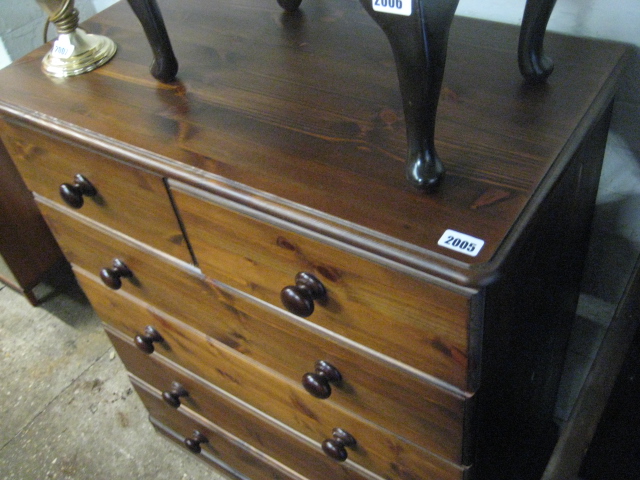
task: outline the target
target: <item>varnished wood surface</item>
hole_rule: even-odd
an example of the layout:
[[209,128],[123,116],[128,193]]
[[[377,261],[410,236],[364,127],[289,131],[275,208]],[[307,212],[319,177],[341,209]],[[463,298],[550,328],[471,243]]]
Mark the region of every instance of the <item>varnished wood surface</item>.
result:
[[193,261],[172,206],[162,177],[103,156],[93,151],[83,149],[37,131],[26,128],[17,128],[9,121],[2,129],[0,136],[30,190],[66,207],[59,190],[62,184],[73,184],[75,175],[80,174],[89,180],[98,192],[94,197],[85,197],[79,212],[187,262]]
[[[170,187],[199,266],[205,275],[230,285],[280,308],[284,308],[280,296],[281,289],[293,284],[298,272],[307,272],[316,276],[326,288],[326,296],[315,301],[314,311],[308,320],[435,376],[462,390],[474,391],[477,387],[479,361],[478,352],[472,352],[469,344],[471,322],[479,323],[482,318],[472,318],[472,306],[479,303],[481,294],[470,292],[457,293],[376,264],[307,236],[251,217],[256,212],[235,212],[215,203],[215,198],[202,198],[202,193],[194,190],[184,192],[183,186],[170,182]],[[482,317],[476,308],[473,315]]]
[[[145,37],[127,6],[121,3],[99,15],[87,28],[109,34],[120,46],[117,56],[108,65],[88,75],[54,82],[41,75],[39,64],[44,48],[0,72],[2,110],[27,117],[52,131],[144,164],[155,170],[310,227],[391,261],[462,283],[481,282],[489,278],[575,148],[583,130],[607,105],[627,49],[623,46],[549,35],[546,44],[557,65],[548,85],[524,88],[516,63],[517,28],[461,18],[454,20],[435,143],[450,171],[439,194],[426,197],[407,186],[402,174],[405,141],[399,94],[391,54],[382,33],[355,1],[306,2],[299,15],[283,15],[277,4],[252,0],[211,2],[196,0],[162,2],[164,17],[182,65],[178,84],[159,86],[146,70],[151,54],[140,47]],[[476,259],[437,247],[438,239],[449,227],[488,242]]]
[[[298,426],[321,436],[320,427],[335,423],[336,409],[346,409],[398,434],[451,461],[460,462],[472,437],[463,431],[470,397],[437,379],[411,371],[394,360],[369,353],[346,339],[329,332],[314,329],[302,320],[288,319],[281,314],[235,295],[219,284],[205,280],[177,265],[172,267],[161,258],[92,228],[78,216],[72,220],[70,214],[40,200],[41,209],[69,260],[95,279],[102,268],[111,264],[113,257],[122,260],[133,273],[133,278],[123,280],[122,292],[126,292],[188,324],[174,325],[139,307],[103,285],[87,280],[84,275],[77,275],[82,287],[103,320],[133,337],[142,333],[148,322],[161,322],[168,334],[175,337],[177,344],[170,352],[176,362],[204,377],[216,376],[217,383],[225,382],[224,387],[254,404],[259,401],[262,409],[269,411],[277,405],[276,398],[288,414],[278,414],[284,422],[297,420]],[[292,405],[308,404],[302,411],[315,411],[316,421],[310,423],[293,410],[289,397],[273,391],[266,397],[254,378],[242,370],[252,368],[248,360],[225,360],[235,371],[233,376],[247,379],[243,384],[229,383],[216,368],[225,357],[215,345],[217,341],[287,377],[286,389],[296,398]],[[317,400],[303,389],[300,380],[305,373],[312,370],[316,360],[328,360],[341,368],[345,380],[343,388],[334,388],[333,399]],[[430,358],[425,355],[424,364],[430,364]],[[316,420],[330,415],[324,423]]]
[[10,271],[4,275],[0,267],[0,279],[15,289],[24,293],[32,304],[36,304],[38,300],[32,290],[58,263],[61,271],[68,271],[61,251],[38,210],[31,194],[12,162],[4,145],[0,143],[0,263],[4,263]]
[[[412,480],[421,474],[436,479],[462,479],[468,469],[439,458],[392,434],[343,410],[334,408],[317,400],[308,400],[305,393],[255,364],[240,359],[218,347],[212,342],[207,347],[200,341],[200,355],[189,355],[187,350],[192,341],[190,332],[180,332],[170,320],[156,315],[153,323],[165,340],[152,355],[159,354],[178,364],[227,392],[300,433],[318,445],[325,439],[331,437],[331,430],[337,426],[348,431],[358,440],[358,448],[349,451],[349,458],[366,469],[391,480]],[[113,316],[101,308],[100,313],[111,326],[119,326],[113,320]],[[217,423],[223,422],[208,411],[206,417]],[[206,406],[204,400],[200,406],[201,413],[215,405]],[[124,352],[124,359],[131,359],[131,353]],[[133,372],[144,373],[138,366],[133,368]],[[208,368],[212,364],[216,365],[215,369]],[[283,459],[281,454],[275,459]]]
[[[80,283],[103,320],[131,338],[142,333],[147,324],[153,325],[167,342],[156,346],[157,353],[170,359],[235,395],[310,436],[322,435],[321,429],[336,420],[343,408],[397,433],[434,452],[455,461],[461,462],[462,441],[470,439],[463,433],[464,415],[471,415],[469,403],[449,395],[438,394],[428,387],[414,382],[400,383],[406,376],[388,379],[370,368],[375,364],[362,364],[362,375],[358,376],[355,369],[348,364],[344,370],[345,381],[341,386],[335,387],[331,399],[321,400],[313,397],[301,387],[300,378],[307,369],[299,368],[297,376],[286,381],[280,377],[274,377],[273,371],[232,353],[227,346],[200,332],[184,327],[180,322],[136,302],[131,297],[113,292],[107,292],[85,275],[79,275]],[[358,382],[365,374],[379,382],[378,389],[389,394],[386,399],[364,382]],[[291,345],[281,345],[276,351],[283,352]],[[239,351],[249,357],[255,357],[249,352]],[[140,367],[131,365],[134,372]],[[342,367],[345,363],[333,362]],[[282,353],[286,360],[290,356]]]
[[186,448],[183,442],[185,438],[192,437],[195,430],[204,434],[209,442],[201,444],[200,458],[220,468],[220,464],[211,460],[214,459],[224,462],[225,470],[231,470],[257,480],[306,480],[302,476],[295,474],[270,457],[257,451],[246,443],[236,438],[205,419],[194,414],[188,415],[177,413],[165,406],[159,396],[159,392],[145,386],[142,382],[134,380],[137,393],[151,414],[151,420],[155,427],[166,435],[173,434],[173,440],[177,440],[185,450],[185,454],[191,454]]
[[[292,435],[274,426],[264,427],[259,424],[267,424],[265,418],[245,406],[238,406],[232,397],[201,383],[196,379],[190,378],[178,372],[169,364],[154,356],[144,360],[145,369],[138,368],[131,372],[146,383],[160,391],[166,390],[172,381],[179,381],[187,390],[190,396],[186,397],[178,411],[182,412],[186,409],[206,418],[260,450],[277,458],[290,468],[307,478],[322,480],[330,478],[337,480],[372,480],[373,476],[359,468],[355,468],[352,462],[341,465],[325,456],[317,442],[301,442]],[[110,332],[110,336],[121,357],[134,360],[139,356],[132,346]],[[281,452],[273,451],[274,444],[285,444],[287,448]],[[171,409],[164,404],[162,409],[168,411],[167,415],[171,415]],[[181,416],[177,411],[174,416]]]
[[[323,441],[334,427],[344,428],[359,438],[360,448],[352,453],[352,458],[374,472],[389,474],[394,478],[411,478],[393,471],[422,471],[446,477],[458,477],[466,468],[454,466],[451,461],[461,461],[462,420],[460,413],[451,412],[452,419],[445,418],[442,413],[452,406],[442,405],[440,412],[428,406],[424,410],[435,411],[432,425],[419,437],[413,436],[414,440],[431,449],[426,450],[378,425],[374,416],[370,419],[363,418],[329,400],[321,400],[313,397],[301,387],[299,381],[287,379],[271,370],[236,353],[227,347],[152,308],[121,294],[100,292],[98,286],[87,276],[79,275],[80,282],[102,319],[111,329],[130,339],[142,332],[146,325],[152,325],[164,339],[155,345],[153,356],[162,356],[204,379],[317,442]],[[130,370],[145,379],[144,370],[152,367],[138,361],[130,364]],[[127,363],[134,355],[130,352],[122,352],[123,358]],[[422,419],[423,425],[414,425],[413,428],[427,427],[428,420]],[[407,428],[397,427],[394,431],[405,432]],[[457,451],[451,449],[456,443]]]

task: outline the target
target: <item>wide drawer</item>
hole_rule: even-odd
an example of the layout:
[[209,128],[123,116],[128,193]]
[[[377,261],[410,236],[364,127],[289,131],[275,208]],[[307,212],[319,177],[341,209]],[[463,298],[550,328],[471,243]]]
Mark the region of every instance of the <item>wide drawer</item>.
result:
[[180,259],[189,262],[193,261],[169,197],[164,179],[160,176],[67,142],[61,137],[52,138],[46,133],[34,130],[26,126],[18,126],[8,122],[0,124],[0,136],[30,190],[55,202],[66,206],[59,192],[61,184],[74,184],[76,174],[82,174],[97,190],[96,196],[83,196],[83,204],[79,209],[83,214]]
[[[340,463],[329,458],[322,451],[319,444],[310,440],[275,422],[270,418],[215,387],[203,383],[193,376],[183,373],[161,357],[153,355],[146,358],[140,358],[131,344],[125,341],[115,332],[107,330],[120,356],[127,366],[134,366],[130,361],[140,361],[129,371],[139,379],[153,388],[164,397],[174,388],[172,384],[176,381],[188,392],[188,396],[179,398],[181,405],[176,409],[180,412],[187,410],[213,422],[230,434],[244,441],[311,480],[370,480],[374,477],[352,462]],[[154,416],[160,410],[165,410],[169,416],[176,407],[169,406],[165,401],[150,413]]]
[[[120,352],[125,363],[130,370],[146,378],[144,371],[151,368],[148,362],[159,356],[163,357],[211,383],[317,442],[322,442],[334,427],[340,427],[352,433],[359,442],[359,448],[351,454],[354,460],[369,470],[383,472],[391,478],[406,479],[413,478],[406,472],[429,471],[437,478],[459,478],[468,468],[457,466],[413,444],[329,401],[322,401],[309,396],[302,387],[254,362],[181,323],[144,304],[125,294],[116,292],[96,298],[91,290],[87,290],[90,300],[103,320],[108,326],[108,331],[131,344],[136,332],[142,333],[150,325],[163,339],[154,345],[154,352],[150,357],[131,348],[126,351]],[[78,271],[84,289],[89,280]],[[165,388],[174,379],[165,379],[164,385],[157,388]],[[446,436],[432,439],[446,442]],[[115,342],[116,347],[122,348],[123,342]],[[129,318],[125,325],[121,322],[123,317]]]
[[[427,478],[437,480],[463,479],[468,470],[443,462],[437,467],[429,463],[427,454],[419,455],[420,451],[403,442],[395,440],[388,432],[372,430],[368,436],[365,426],[326,423],[322,417],[314,420],[326,426],[324,434],[318,438],[301,435],[297,431],[280,425],[276,429],[267,412],[257,410],[215,386],[207,386],[187,374],[182,375],[161,359],[149,359],[159,364],[152,366],[148,362],[149,371],[143,372],[143,378],[160,391],[164,391],[176,380],[189,390],[189,397],[183,401],[179,410],[191,410],[204,417],[210,419],[227,431],[311,479],[353,479],[374,478],[367,471],[374,472],[383,478],[398,480],[413,480],[417,478]],[[347,461],[343,463],[329,458],[322,452],[321,445],[324,439],[331,439],[332,429],[337,426],[352,434],[357,442],[355,446],[346,447]],[[131,349],[116,340],[115,347],[125,347],[125,361],[132,358],[129,354]],[[386,456],[378,456],[385,448],[389,449]],[[165,403],[162,408],[169,411],[174,410]],[[112,332],[112,338],[119,336],[117,332]],[[265,426],[271,429],[271,433],[264,431]]]
[[313,322],[443,380],[463,390],[475,390],[476,352],[470,351],[471,295],[459,293],[410,276],[365,259],[300,232],[289,230],[285,223],[237,206],[216,196],[170,180],[169,185],[197,262],[203,272],[209,276],[281,308],[281,290],[293,284],[298,272],[310,273],[318,278],[326,289],[326,297],[315,302],[314,311],[308,318]]
[[249,478],[253,480],[306,480],[301,476],[295,473],[283,465],[203,418],[186,411],[179,413],[165,407],[157,392],[132,377],[132,382],[138,395],[150,413],[150,421],[157,431],[182,444],[186,451],[191,452],[186,448],[185,440],[195,438],[197,432],[203,434],[207,441],[199,444],[201,452],[195,453],[203,460],[215,466],[235,478],[242,480]]
[[[333,334],[303,320],[254,301],[195,274],[194,269],[159,257],[132,244],[91,226],[77,215],[72,218],[52,205],[41,204],[41,209],[61,245],[78,272],[80,266],[85,272],[78,276],[84,289],[104,319],[132,337],[143,332],[144,328],[155,317],[142,307],[136,316],[129,313],[136,304],[99,283],[96,276],[100,269],[109,265],[113,258],[120,258],[134,273],[133,279],[123,279],[121,291],[132,295],[197,329],[197,334],[182,354],[187,357],[189,350],[214,339],[286,376],[298,385],[303,375],[313,369],[316,360],[324,360],[334,365],[342,374],[343,384],[334,386],[329,400],[318,400],[299,387],[301,400],[339,405],[405,437],[413,442],[457,463],[462,463],[466,457],[469,437],[463,435],[464,425],[470,414],[469,401],[466,396],[433,384],[417,373],[413,373]],[[208,365],[200,358],[181,360],[199,363],[190,367],[206,372]],[[186,338],[193,330],[179,333]]]

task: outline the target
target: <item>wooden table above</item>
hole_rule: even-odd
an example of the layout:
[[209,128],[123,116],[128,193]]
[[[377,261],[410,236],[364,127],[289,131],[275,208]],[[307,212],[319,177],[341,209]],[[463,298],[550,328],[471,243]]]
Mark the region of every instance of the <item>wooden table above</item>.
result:
[[[478,285],[490,278],[513,242],[576,149],[585,131],[609,104],[629,50],[623,45],[548,34],[547,50],[554,58],[557,69],[545,85],[524,86],[517,64],[517,27],[459,17],[454,21],[436,131],[437,148],[449,172],[436,194],[423,194],[405,183],[403,171],[406,144],[404,122],[393,57],[382,32],[356,1],[307,2],[297,14],[285,14],[275,1],[196,1],[163,3],[163,14],[181,65],[177,83],[161,85],[147,73],[151,54],[144,47],[143,31],[126,3],[116,4],[84,25],[90,31],[106,34],[117,42],[119,50],[112,62],[90,74],[59,80],[49,79],[40,72],[40,61],[46,50],[41,48],[0,73],[0,111],[18,111],[54,132],[73,132],[74,139],[104,152],[112,152],[162,173],[168,171],[184,181],[288,219],[341,240],[357,242],[356,247],[431,275],[435,274],[464,285]],[[448,228],[486,241],[476,258],[440,247],[437,242]]]

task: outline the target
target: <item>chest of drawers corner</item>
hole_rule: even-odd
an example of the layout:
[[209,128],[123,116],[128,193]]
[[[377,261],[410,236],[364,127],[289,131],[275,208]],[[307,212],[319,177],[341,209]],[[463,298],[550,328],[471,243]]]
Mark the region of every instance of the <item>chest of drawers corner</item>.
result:
[[[120,355],[156,429],[235,478],[321,480],[494,480],[535,477],[545,463],[532,446],[553,442],[553,407],[574,311],[616,81],[627,54],[623,46],[551,36],[558,68],[547,87],[522,89],[509,67],[487,73],[481,62],[489,51],[500,65],[511,58],[496,39],[516,38],[514,28],[461,18],[453,24],[446,88],[455,94],[441,104],[440,125],[441,152],[451,169],[441,191],[429,197],[409,189],[401,179],[402,120],[389,121],[400,108],[395,89],[386,86],[395,73],[373,25],[360,24],[367,48],[347,33],[363,12],[349,3],[339,8],[345,15],[327,23],[322,9],[309,3],[304,29],[270,20],[277,9],[252,0],[248,10],[227,2],[167,2],[164,12],[177,47],[187,51],[179,84],[160,86],[143,76],[140,35],[120,3],[98,15],[90,26],[108,29],[120,46],[118,57],[93,73],[54,83],[39,73],[40,50],[1,72],[0,137]],[[455,237],[460,233],[483,241],[472,254]],[[335,53],[335,42],[346,42],[345,50]],[[324,65],[322,86],[316,65]],[[446,247],[448,230],[454,249]]]

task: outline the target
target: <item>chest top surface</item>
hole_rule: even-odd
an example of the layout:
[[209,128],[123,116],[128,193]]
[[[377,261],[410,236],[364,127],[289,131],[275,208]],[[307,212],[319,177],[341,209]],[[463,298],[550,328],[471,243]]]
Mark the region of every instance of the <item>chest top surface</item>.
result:
[[[404,180],[405,128],[393,57],[383,34],[355,0],[306,1],[298,14],[284,14],[275,0],[163,1],[163,13],[180,65],[178,81],[169,85],[158,84],[147,71],[151,56],[139,24],[124,1],[106,10],[85,24],[89,31],[109,35],[120,47],[113,61],[90,74],[59,80],[50,79],[39,71],[44,46],[0,72],[0,109],[7,117],[23,121],[213,193],[373,253],[464,284],[489,277],[563,169],[586,132],[610,101],[628,49],[621,45],[549,34],[545,45],[557,68],[546,85],[525,86],[518,72],[516,54],[518,27],[462,18],[454,20],[436,132],[436,145],[448,171],[440,191],[430,195],[415,190]],[[486,242],[477,256],[464,255],[437,245],[446,230],[457,231]]]

